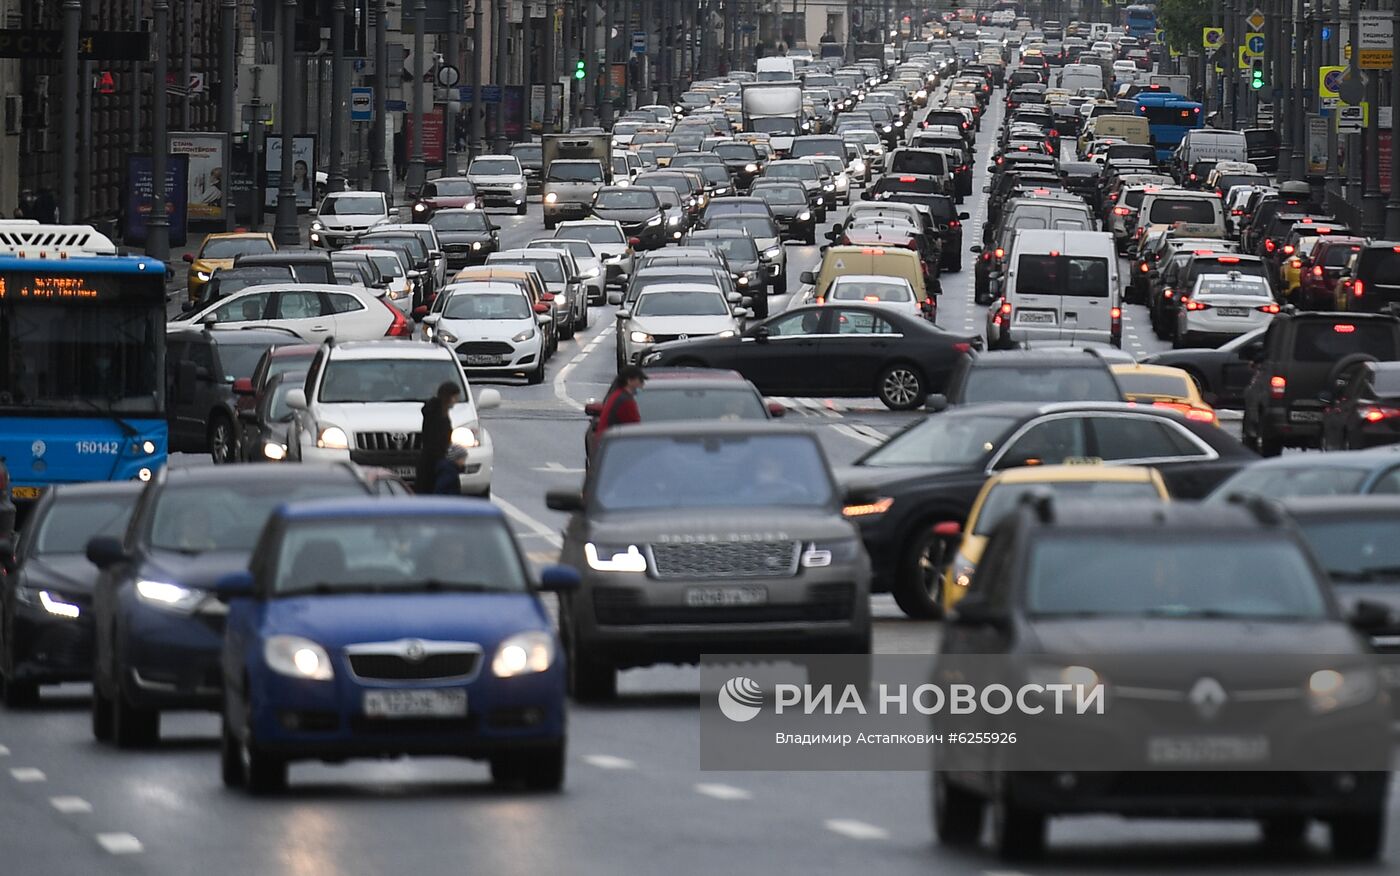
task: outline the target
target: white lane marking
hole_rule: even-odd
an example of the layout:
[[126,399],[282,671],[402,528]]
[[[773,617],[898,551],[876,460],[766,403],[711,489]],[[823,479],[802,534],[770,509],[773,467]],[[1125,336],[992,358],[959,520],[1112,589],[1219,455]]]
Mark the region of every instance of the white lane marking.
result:
[[824,822],[825,828],[830,831],[849,838],[860,840],[881,840],[889,838],[889,832],[883,828],[853,819],[829,819]]
[[113,855],[119,855],[138,854],[144,851],[144,847],[138,838],[129,833],[119,832],[112,833],[101,833],[96,835],[97,842],[109,853]]
[[497,495],[492,495],[492,501],[505,512],[507,516],[524,526],[533,533],[546,541],[556,548],[562,547],[562,539],[549,527],[527,514],[516,506]]
[[832,425],[833,429],[841,434],[868,445],[875,446],[881,443],[881,441],[870,436],[861,433],[857,431],[849,425],[842,423]]
[[717,799],[731,801],[752,799],[752,793],[744,789],[724,784],[710,783],[701,783],[694,786],[696,793]]
[[615,770],[635,769],[636,763],[626,758],[603,754],[584,755],[583,760],[590,765],[602,769]]
[[51,805],[59,812],[65,814],[73,814],[88,813],[92,811],[92,804],[82,798],[74,796],[59,796],[50,798]]
[[553,378],[552,384],[556,396],[560,401],[577,410],[582,411],[585,406],[568,395],[565,379],[574,366],[586,355],[586,352],[576,356],[562,367]]
[[550,461],[541,466],[532,469],[538,471],[557,473],[565,473],[576,474],[583,473],[587,470],[583,468],[575,468],[567,467],[558,462]]
[[23,783],[33,783],[46,781],[46,774],[40,769],[29,767],[15,768],[10,770],[12,777],[17,781]]

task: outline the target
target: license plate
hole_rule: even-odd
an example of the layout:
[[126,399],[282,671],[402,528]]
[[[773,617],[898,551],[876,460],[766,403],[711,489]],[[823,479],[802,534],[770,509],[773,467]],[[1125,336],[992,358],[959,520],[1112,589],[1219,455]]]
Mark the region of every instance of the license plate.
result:
[[690,607],[724,607],[762,605],[768,602],[768,594],[766,588],[760,587],[694,587],[685,589],[685,604]]
[[474,354],[471,354],[462,356],[464,364],[469,365],[500,365],[503,361],[503,357],[496,355]]
[[392,470],[394,474],[401,478],[411,482],[416,479],[417,473],[416,468],[411,466],[395,466]]
[[1289,413],[1289,420],[1292,422],[1321,422],[1323,418],[1322,411],[1300,411],[1296,410]]
[[1147,762],[1157,765],[1216,765],[1261,763],[1268,760],[1270,748],[1268,736],[1202,735],[1179,737],[1149,737],[1147,744]]
[[41,496],[43,488],[30,486],[16,486],[12,488],[12,496],[15,499],[30,500],[37,500]]
[[363,692],[363,710],[366,717],[381,719],[430,718],[463,718],[467,712],[466,690],[453,690],[377,690]]
[[1019,311],[1017,317],[1017,321],[1023,323],[1053,324],[1055,321],[1055,314],[1048,312],[1041,312]]
[[1249,317],[1249,311],[1247,308],[1237,307],[1222,307],[1217,309],[1218,316],[1227,317]]

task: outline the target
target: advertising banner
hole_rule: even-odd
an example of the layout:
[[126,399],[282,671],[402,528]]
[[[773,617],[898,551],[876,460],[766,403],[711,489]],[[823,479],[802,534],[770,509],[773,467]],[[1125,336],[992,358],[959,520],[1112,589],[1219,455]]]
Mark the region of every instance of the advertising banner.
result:
[[[153,205],[154,180],[151,155],[145,153],[127,155],[125,195],[123,206],[123,241],[129,245],[144,245],[147,240],[147,228]],[[184,246],[187,238],[187,221],[189,156],[172,154],[167,157],[165,187],[165,208],[169,223],[169,243],[173,246]]]
[[224,215],[225,182],[223,176],[228,144],[227,135],[222,133],[173,132],[169,136],[169,153],[187,156],[189,166],[187,214],[189,221],[199,223],[207,222],[222,223]]

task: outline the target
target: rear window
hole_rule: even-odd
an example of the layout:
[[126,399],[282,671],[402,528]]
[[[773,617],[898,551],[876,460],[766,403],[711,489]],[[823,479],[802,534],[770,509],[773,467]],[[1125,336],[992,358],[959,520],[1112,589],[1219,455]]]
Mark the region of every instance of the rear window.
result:
[[1327,249],[1323,258],[1323,265],[1326,267],[1345,267],[1354,253],[1359,251],[1361,247],[1335,246]]
[[1181,376],[1145,373],[1119,373],[1114,376],[1125,397],[1138,396],[1169,396],[1177,398],[1187,397],[1190,393],[1186,376]]
[[1022,367],[974,367],[969,371],[962,392],[962,403],[999,402],[1122,401],[1123,395],[1113,375],[1101,367],[1058,368],[1039,364]]
[[1149,216],[1149,224],[1169,224],[1179,222],[1189,224],[1212,224],[1216,221],[1215,202],[1197,198],[1183,199],[1158,198],[1153,202]]
[[1326,320],[1309,320],[1297,326],[1293,358],[1300,362],[1334,362],[1352,353],[1366,353],[1384,362],[1397,359],[1396,330],[1392,323],[1385,321],[1330,319]]
[[941,187],[938,180],[927,176],[904,176],[886,175],[880,178],[873,190],[875,194],[886,192],[910,192],[924,194],[931,194],[940,193]]
[[901,150],[893,156],[890,168],[890,173],[908,173],[941,176],[947,173],[946,163],[943,155],[935,152],[925,152],[905,151]]
[[1390,285],[1400,281],[1400,253],[1391,248],[1373,248],[1363,251],[1359,260],[1358,273],[1368,282]]
[[1343,495],[1355,494],[1368,473],[1368,469],[1332,467],[1256,467],[1238,473],[1223,483],[1208,497],[1208,501],[1227,501],[1232,494],[1263,496],[1273,498]]
[[973,535],[990,536],[999,522],[1015,509],[1024,497],[1038,493],[1047,492],[1060,499],[1109,503],[1124,501],[1149,501],[1161,498],[1154,484],[1146,481],[1134,482],[1104,481],[1047,481],[1038,483],[1000,484],[990,492],[980,509]]
[[1023,294],[1044,294],[1079,297],[1105,297],[1110,294],[1108,260],[1104,258],[1056,255],[1021,255],[1018,264],[1017,292]]

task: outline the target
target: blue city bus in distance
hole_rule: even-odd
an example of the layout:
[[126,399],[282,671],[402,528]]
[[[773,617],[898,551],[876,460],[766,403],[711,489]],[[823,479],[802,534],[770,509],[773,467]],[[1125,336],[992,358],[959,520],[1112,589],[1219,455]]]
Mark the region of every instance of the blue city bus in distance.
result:
[[1155,8],[1149,5],[1135,4],[1124,7],[1122,14],[1122,23],[1127,34],[1132,37],[1154,36],[1157,24]]
[[1151,141],[1155,148],[1159,162],[1167,162],[1187,131],[1203,127],[1204,121],[1202,104],[1171,92],[1145,92],[1137,95],[1136,115],[1145,117],[1148,121]]
[[112,242],[88,226],[43,225],[19,221],[0,221],[0,454],[9,469],[16,504],[32,503],[47,487],[65,483],[135,479],[148,480],[165,462],[168,449],[165,372],[165,265],[151,258],[118,255]]

